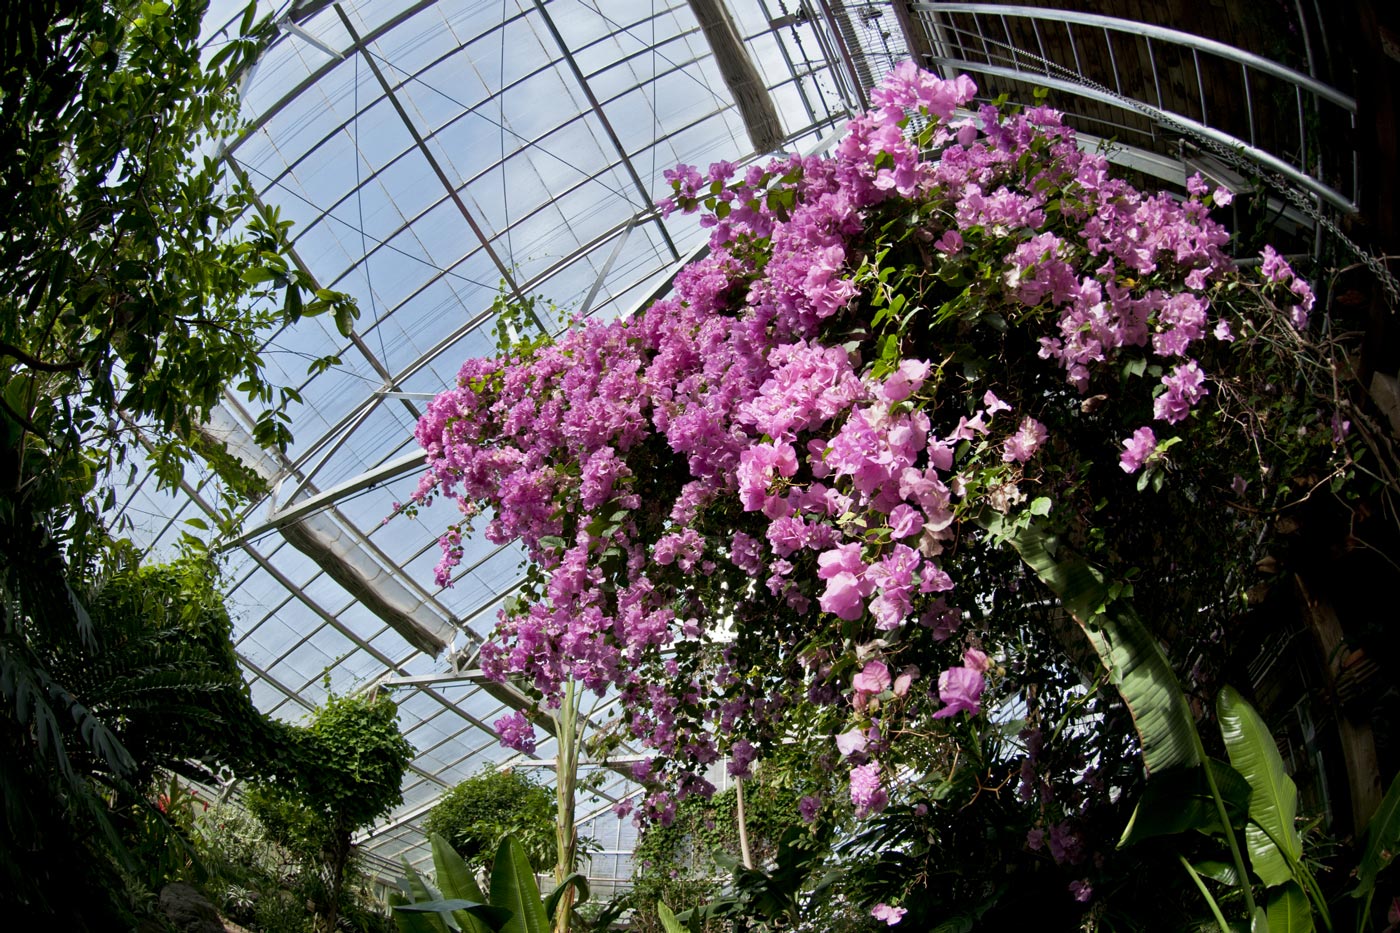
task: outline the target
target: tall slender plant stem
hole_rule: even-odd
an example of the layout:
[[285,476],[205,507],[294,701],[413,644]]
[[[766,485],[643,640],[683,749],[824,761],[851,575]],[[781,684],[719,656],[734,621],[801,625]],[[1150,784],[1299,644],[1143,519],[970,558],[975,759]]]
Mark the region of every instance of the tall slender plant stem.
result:
[[1228,933],[1230,928],[1221,911],[1218,904],[1209,891],[1200,877],[1185,856],[1178,854],[1178,858],[1206,901],[1222,933]]
[[1256,907],[1249,878],[1236,834],[1230,822],[1226,806],[1211,767],[1198,731],[1193,721],[1190,733],[1196,748],[1196,752],[1217,812],[1237,874],[1237,882],[1245,904],[1247,924],[1253,924]]
[[745,800],[743,785],[743,778],[735,777],[736,805],[736,816],[742,862],[745,868],[751,869],[754,867],[748,835],[747,826]]
[[[577,783],[579,744],[578,713],[578,687],[574,680],[570,679],[565,683],[559,710],[554,716],[557,745],[556,770],[556,838],[557,858],[554,873],[556,883],[560,884],[574,871],[577,839],[575,821],[575,791]],[[574,895],[571,887],[559,901],[554,919],[554,933],[569,933]]]

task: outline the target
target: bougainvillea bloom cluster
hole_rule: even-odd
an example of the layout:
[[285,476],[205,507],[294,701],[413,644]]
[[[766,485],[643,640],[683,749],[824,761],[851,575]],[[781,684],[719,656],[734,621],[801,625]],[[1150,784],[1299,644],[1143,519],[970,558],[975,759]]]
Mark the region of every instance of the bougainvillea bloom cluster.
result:
[[[629,321],[581,322],[558,341],[467,363],[416,428],[429,465],[414,500],[451,499],[463,517],[443,538],[438,583],[449,585],[470,523],[481,516],[490,542],[520,541],[543,576],[502,617],[481,661],[490,677],[524,681],[551,703],[567,679],[624,698],[625,737],[649,750],[637,777],[653,786],[644,815],[665,819],[682,795],[710,792],[704,769],[727,752],[740,773],[774,741],[805,741],[848,776],[851,804],[861,817],[886,807],[891,781],[919,737],[985,711],[998,666],[969,629],[959,563],[978,535],[974,515],[1040,516],[1053,504],[1037,491],[1049,463],[1065,460],[1055,425],[1089,412],[1104,420],[1102,393],[1112,393],[1112,436],[1083,454],[1130,473],[1156,468],[1174,431],[1185,429],[1214,390],[1204,351],[1234,340],[1240,325],[1215,310],[1211,291],[1236,274],[1209,206],[1229,198],[1194,179],[1188,198],[1143,194],[1109,175],[1105,159],[1080,150],[1054,110],[970,109],[977,89],[966,76],[948,82],[904,64],[871,96],[876,109],[854,120],[830,156],[782,158],[741,170],[728,163],[675,169],[663,212],[705,210],[710,252],[677,275],[673,294]],[[1025,335],[1026,359],[1011,362],[954,351],[949,340],[974,332]],[[1312,293],[1272,251],[1258,284],[1289,296],[1295,325],[1305,326]],[[526,751],[535,739],[524,716],[497,724],[505,743]],[[1036,384],[1011,381],[1019,369],[1047,374]],[[1128,361],[1141,377],[1122,381]]]

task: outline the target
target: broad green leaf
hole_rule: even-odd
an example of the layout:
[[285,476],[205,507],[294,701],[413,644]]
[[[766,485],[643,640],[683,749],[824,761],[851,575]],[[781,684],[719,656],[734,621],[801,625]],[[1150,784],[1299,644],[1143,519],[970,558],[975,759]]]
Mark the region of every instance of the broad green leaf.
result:
[[1224,740],[1232,766],[1248,781],[1253,791],[1250,800],[1250,824],[1246,829],[1246,841],[1252,868],[1267,887],[1281,884],[1293,878],[1293,866],[1302,856],[1302,840],[1294,824],[1297,810],[1297,789],[1285,771],[1272,736],[1258,713],[1231,687],[1225,686],[1217,699],[1217,712]]
[[943,922],[933,929],[933,933],[969,933],[975,928],[975,923],[969,916],[959,915]]
[[657,901],[657,913],[662,926],[665,933],[686,933],[674,914],[664,901]]
[[438,885],[446,897],[462,899],[479,903],[486,903],[487,899],[482,892],[471,871],[462,858],[442,836],[436,833],[428,833]]
[[[441,916],[451,916],[454,921],[460,921],[460,917],[464,915],[471,919],[477,928],[488,933],[502,929],[511,918],[511,912],[504,908],[458,898],[448,898],[402,905],[395,908],[398,912],[406,913],[435,914]],[[470,931],[474,928],[463,926],[463,930]]]
[[532,869],[522,847],[510,836],[501,841],[494,862],[491,883],[490,901],[492,905],[510,910],[514,916],[501,928],[503,933],[548,933],[549,924]]
[[1127,705],[1139,737],[1145,766],[1149,774],[1180,767],[1191,767],[1199,764],[1199,744],[1191,711],[1174,673],[1162,649],[1124,600],[1109,602],[1108,586],[1088,563],[1074,556],[1055,556],[1055,540],[1033,523],[1016,530],[1003,516],[993,513],[980,517],[979,522],[987,531],[1008,541],[1037,576],[1060,598],[1062,605],[1083,630]]
[[1272,893],[1267,905],[1266,911],[1269,933],[1311,933],[1314,929],[1314,921],[1308,898],[1302,889],[1296,882],[1290,881]]
[[[1186,769],[1173,769],[1155,774],[1149,781],[1119,842],[1120,848],[1148,838],[1194,830],[1206,833],[1221,832],[1218,812],[1201,766]],[[1251,789],[1249,783],[1235,770],[1222,762],[1208,760],[1232,824],[1237,828],[1246,825]]]
[[1210,878],[1224,885],[1233,887],[1238,884],[1238,875],[1233,865],[1228,862],[1217,860],[1204,860],[1200,862],[1193,863],[1193,869],[1201,876]]
[[1390,864],[1400,843],[1400,776],[1392,782],[1377,811],[1368,824],[1366,830],[1366,848],[1358,868],[1358,885],[1350,894],[1354,897],[1360,897],[1370,893],[1374,888],[1377,875]]
[[[407,892],[413,904],[439,900],[438,894],[430,888],[422,877],[410,864],[406,859],[401,859],[405,872],[403,880],[407,888]],[[425,918],[427,925],[426,929],[430,929],[436,933],[448,933],[449,925],[440,914],[436,913],[416,915]],[[400,912],[396,909],[396,915]]]
[[1206,886],[1193,865],[1183,856],[1179,854],[1178,859],[1203,898],[1216,921],[1217,927],[1222,933],[1236,929],[1225,918],[1218,902]]
[[[444,838],[436,833],[429,833],[429,837],[438,884],[446,897],[484,905],[487,900],[466,863]],[[499,923],[492,927],[476,913],[454,907],[454,918],[464,933],[486,933],[490,930],[498,928]]]
[[590,887],[586,877],[582,873],[574,872],[568,876],[548,895],[544,899],[543,903],[547,917],[553,921],[559,903],[565,892],[571,888],[575,889],[577,894],[574,901],[575,905],[585,903],[590,897]]
[[440,933],[442,926],[441,918],[435,914],[407,913],[401,912],[399,908],[409,903],[402,893],[395,891],[390,891],[388,895],[388,902],[391,907],[395,923],[400,933]]

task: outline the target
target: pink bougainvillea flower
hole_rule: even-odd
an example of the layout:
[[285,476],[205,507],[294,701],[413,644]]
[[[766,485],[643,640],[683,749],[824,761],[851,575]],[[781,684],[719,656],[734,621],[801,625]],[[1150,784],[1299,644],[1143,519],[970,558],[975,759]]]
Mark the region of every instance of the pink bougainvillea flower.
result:
[[1135,473],[1152,457],[1156,450],[1157,442],[1154,434],[1150,427],[1141,427],[1135,431],[1131,438],[1122,442],[1125,449],[1120,456],[1120,467],[1129,474]]
[[853,768],[850,778],[850,792],[852,803],[856,806],[855,814],[857,818],[864,818],[870,814],[882,811],[888,802],[888,794],[882,785],[879,762],[872,761],[866,764]]
[[969,667],[960,666],[946,670],[939,677],[939,698],[946,705],[932,715],[936,718],[947,718],[964,711],[974,715],[980,713],[980,697],[985,687],[985,680],[982,673]]
[[864,731],[858,728],[854,728],[836,736],[836,745],[842,757],[849,757],[865,750],[868,742]]
[[536,743],[534,729],[522,711],[515,712],[496,720],[493,725],[503,745],[525,754],[534,754]]
[[878,694],[890,688],[891,684],[891,678],[887,665],[878,659],[872,659],[866,663],[862,669],[853,679],[853,687],[858,693],[873,694]]
[[1003,449],[1003,462],[1023,463],[1031,459],[1048,438],[1047,428],[1034,418],[1025,417],[1016,432],[1006,439]]
[[920,672],[918,667],[914,665],[909,665],[904,668],[899,675],[895,678],[892,689],[894,693],[897,697],[902,697],[906,695],[914,680],[918,678]]
[[891,403],[897,403],[907,399],[921,388],[930,370],[930,364],[925,361],[912,359],[902,361],[896,369],[877,390],[880,397]]
[[980,674],[984,674],[991,668],[991,662],[988,656],[978,648],[968,648],[964,654],[964,666]]
[[871,911],[871,916],[875,919],[883,922],[890,926],[898,925],[907,912],[907,908],[899,907],[892,907],[882,902],[876,905]]

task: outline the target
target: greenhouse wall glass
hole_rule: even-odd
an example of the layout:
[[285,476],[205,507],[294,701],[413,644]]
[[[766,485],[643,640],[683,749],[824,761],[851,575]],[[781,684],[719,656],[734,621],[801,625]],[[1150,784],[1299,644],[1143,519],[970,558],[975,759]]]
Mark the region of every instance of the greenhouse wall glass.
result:
[[1400,895],[1389,863],[1400,842],[1394,597],[1400,578],[1400,351],[1396,172],[1400,15],[1379,3],[871,0],[210,0],[205,4],[45,0],[4,12],[0,127],[17,156],[3,174],[3,509],[4,899],[23,927],[196,929],[335,930],[924,930],[1397,929]]

